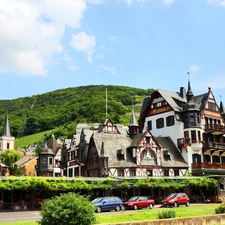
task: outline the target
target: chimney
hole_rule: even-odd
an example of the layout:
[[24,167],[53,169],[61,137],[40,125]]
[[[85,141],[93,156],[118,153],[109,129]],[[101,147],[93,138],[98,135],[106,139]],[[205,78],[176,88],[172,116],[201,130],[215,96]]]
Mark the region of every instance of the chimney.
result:
[[186,98],[186,89],[184,87],[180,87],[180,97],[185,98]]

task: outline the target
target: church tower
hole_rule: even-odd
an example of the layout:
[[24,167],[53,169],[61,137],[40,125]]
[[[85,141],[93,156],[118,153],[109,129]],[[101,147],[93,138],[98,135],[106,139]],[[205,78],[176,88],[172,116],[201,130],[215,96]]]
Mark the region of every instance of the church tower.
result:
[[8,117],[8,113],[6,113],[4,125],[3,130],[2,136],[0,138],[0,152],[10,149],[14,150],[14,145],[15,137],[12,137],[10,133],[10,129]]

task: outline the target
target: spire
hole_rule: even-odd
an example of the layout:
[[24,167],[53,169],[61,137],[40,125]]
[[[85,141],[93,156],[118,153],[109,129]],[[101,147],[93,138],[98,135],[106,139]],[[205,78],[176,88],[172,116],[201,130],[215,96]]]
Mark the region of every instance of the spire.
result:
[[134,107],[132,103],[132,113],[129,126],[129,133],[128,133],[132,139],[136,134],[140,133],[139,132],[139,127],[136,121],[134,110]]
[[11,136],[10,131],[9,123],[8,118],[8,113],[6,113],[6,115],[4,125],[2,136],[6,136],[10,137]]
[[192,90],[191,89],[190,80],[188,80],[188,89],[187,93],[186,97],[187,95],[187,100],[188,102],[192,100],[194,95],[193,94]]
[[137,124],[135,116],[133,102],[132,104],[132,113],[130,121],[130,126],[137,126]]

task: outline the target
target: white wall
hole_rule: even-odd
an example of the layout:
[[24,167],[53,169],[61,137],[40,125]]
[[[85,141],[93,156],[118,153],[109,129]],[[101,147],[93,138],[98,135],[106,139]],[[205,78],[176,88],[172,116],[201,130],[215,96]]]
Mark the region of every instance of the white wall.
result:
[[[145,120],[145,122],[143,132],[145,132],[147,128],[148,121],[152,120],[152,130],[149,132],[151,132],[153,136],[158,137],[156,136],[169,137],[167,136],[171,137],[176,146],[177,144],[177,139],[182,138],[184,137],[183,128],[183,124],[181,121],[177,121],[176,118],[174,119],[175,123],[173,126],[166,126],[166,117],[174,115],[174,111],[164,113],[155,115],[150,117],[146,117]],[[156,128],[156,120],[160,118],[164,118],[164,127],[162,128]]]

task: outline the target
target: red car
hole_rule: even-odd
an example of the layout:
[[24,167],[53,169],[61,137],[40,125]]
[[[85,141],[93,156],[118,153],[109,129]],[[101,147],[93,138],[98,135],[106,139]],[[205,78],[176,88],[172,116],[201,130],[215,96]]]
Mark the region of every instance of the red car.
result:
[[165,207],[179,207],[179,205],[186,205],[187,207],[190,206],[190,200],[188,196],[184,193],[172,193],[164,199],[162,201],[162,206]]
[[154,207],[155,203],[156,202],[152,199],[150,199],[146,196],[135,196],[131,198],[128,201],[124,202],[125,209],[132,209],[136,210],[138,209],[147,208],[152,209]]

